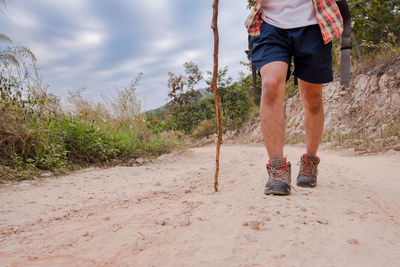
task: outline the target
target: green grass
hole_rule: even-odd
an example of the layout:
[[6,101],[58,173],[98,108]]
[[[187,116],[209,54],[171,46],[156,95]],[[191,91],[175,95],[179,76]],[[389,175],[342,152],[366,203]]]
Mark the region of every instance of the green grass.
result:
[[149,132],[146,134],[141,134],[130,128],[125,126],[115,129],[111,127],[102,125],[98,125],[64,117],[59,121],[52,121],[48,123],[37,124],[32,127],[27,129],[27,132],[36,133],[25,137],[28,141],[23,143],[28,146],[24,150],[17,146],[13,154],[7,159],[3,159],[0,165],[0,176],[1,181],[10,180],[23,180],[28,179],[45,171],[49,171],[55,174],[61,174],[77,168],[93,165],[113,165],[115,161],[119,163],[139,157],[154,157],[164,153],[170,152],[175,146],[177,141],[170,138],[164,138],[159,134],[153,134]]
[[[170,152],[181,142],[175,133],[155,132],[149,128],[142,114],[129,114],[121,112],[121,116],[111,116],[117,112],[107,112],[106,107],[97,105],[84,105],[84,110],[76,109],[74,113],[67,112],[54,108],[47,112],[43,112],[44,107],[58,107],[47,102],[33,99],[27,102],[14,93],[20,89],[14,87],[7,90],[2,89],[3,93],[0,100],[0,109],[4,112],[0,120],[0,182],[11,180],[18,181],[29,179],[44,172],[50,172],[54,174],[61,174],[84,167],[92,165],[101,166],[112,166],[116,164],[127,162],[139,157],[155,157],[161,154]],[[16,95],[15,100],[9,101],[11,94]]]

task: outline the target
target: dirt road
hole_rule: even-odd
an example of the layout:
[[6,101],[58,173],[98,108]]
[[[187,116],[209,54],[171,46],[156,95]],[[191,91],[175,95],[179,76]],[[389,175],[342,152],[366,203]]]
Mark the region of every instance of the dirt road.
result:
[[[220,193],[213,193],[215,150],[213,146],[191,149],[180,155],[164,155],[155,162],[145,166],[87,170],[62,177],[50,178],[0,186],[0,266],[400,266],[400,152],[369,156],[357,156],[329,150],[321,150],[320,178],[318,186],[312,190],[296,187],[297,191],[286,197],[264,196],[263,190],[266,174],[264,163],[266,155],[263,146],[223,145],[221,155]],[[285,152],[292,164],[292,181],[298,172],[297,162],[304,148],[291,146]]]

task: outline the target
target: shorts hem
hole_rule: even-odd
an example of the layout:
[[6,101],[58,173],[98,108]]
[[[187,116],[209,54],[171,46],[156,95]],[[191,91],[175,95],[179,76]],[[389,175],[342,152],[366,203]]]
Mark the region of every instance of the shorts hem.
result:
[[329,83],[333,81],[333,76],[330,77],[325,79],[318,79],[308,78],[298,74],[293,73],[293,76],[309,83],[316,84],[324,84]]
[[260,71],[262,67],[270,63],[275,62],[283,62],[288,64],[288,68],[289,67],[291,63],[290,60],[285,60],[281,58],[275,58],[273,59],[263,60],[258,62],[254,62],[253,60],[253,64],[256,66],[258,74],[260,75]]

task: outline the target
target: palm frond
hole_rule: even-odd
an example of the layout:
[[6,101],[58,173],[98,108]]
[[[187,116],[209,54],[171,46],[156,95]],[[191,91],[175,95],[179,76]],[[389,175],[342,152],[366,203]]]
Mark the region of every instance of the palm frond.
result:
[[[3,4],[5,8],[7,8],[6,3],[6,1],[4,0],[0,0],[0,4],[1,2]],[[1,12],[4,16],[6,14],[2,11],[4,10],[0,10],[0,14]]]
[[9,42],[11,43],[12,41],[9,37],[5,35],[0,33],[0,41],[4,41]]
[[6,62],[17,67],[21,66],[20,65],[18,59],[13,54],[5,52],[0,52],[0,62]]
[[24,46],[19,46],[17,47],[16,48],[16,49],[18,53],[19,54],[27,58],[33,62],[34,63],[38,62],[37,61],[36,57],[35,56],[32,51],[28,48]]

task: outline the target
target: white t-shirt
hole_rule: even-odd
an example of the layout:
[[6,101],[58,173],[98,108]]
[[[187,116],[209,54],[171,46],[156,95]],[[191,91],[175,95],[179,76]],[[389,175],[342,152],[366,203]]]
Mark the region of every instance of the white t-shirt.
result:
[[315,11],[312,0],[263,0],[261,8],[262,12],[262,19],[266,22],[279,28],[288,29],[306,26],[316,24],[318,24]]

